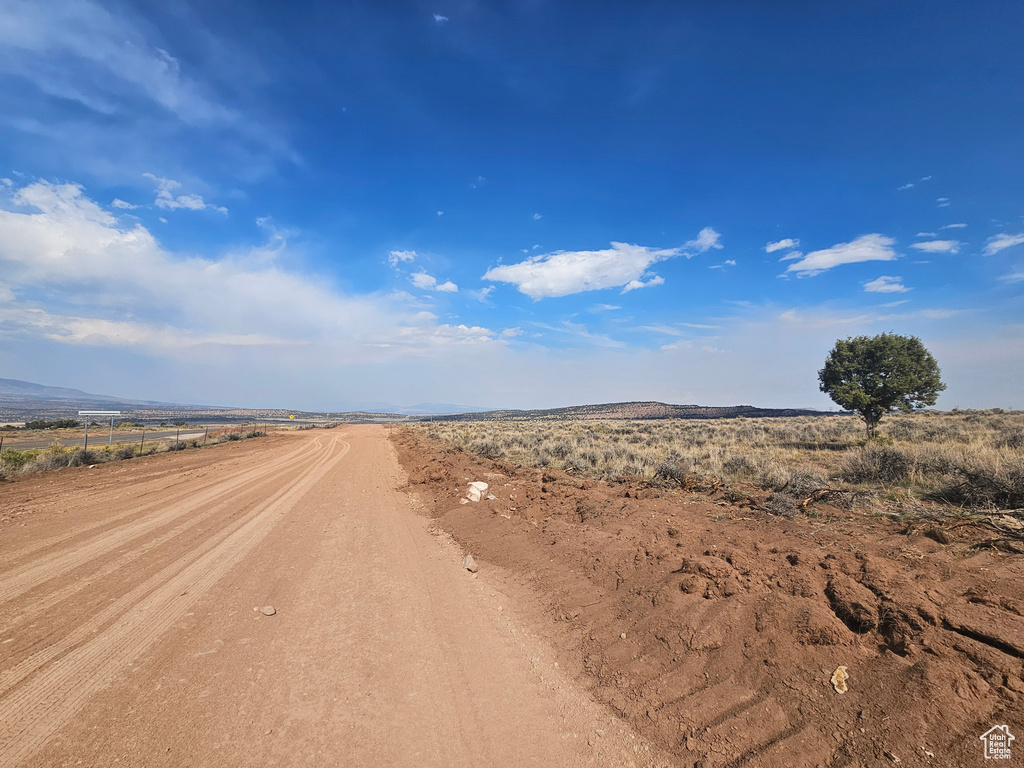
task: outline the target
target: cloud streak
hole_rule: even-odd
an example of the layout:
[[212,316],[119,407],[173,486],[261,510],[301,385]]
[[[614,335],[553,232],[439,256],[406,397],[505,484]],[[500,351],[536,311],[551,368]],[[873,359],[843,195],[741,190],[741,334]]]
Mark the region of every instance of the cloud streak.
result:
[[696,254],[723,247],[720,242],[720,234],[707,226],[692,240],[677,248],[660,249],[613,241],[610,248],[596,251],[562,251],[534,256],[515,264],[497,266],[488,270],[482,279],[513,284],[522,293],[535,300],[559,297],[595,290],[621,288],[624,293],[644,287],[662,284],[664,280],[659,276],[648,273],[648,269],[656,263],[680,256],[691,258]]
[[811,252],[796,261],[787,268],[787,273],[795,273],[800,276],[813,276],[837,266],[872,261],[892,261],[900,256],[892,249],[896,241],[892,238],[876,233],[861,236],[848,243],[840,243],[829,248]]

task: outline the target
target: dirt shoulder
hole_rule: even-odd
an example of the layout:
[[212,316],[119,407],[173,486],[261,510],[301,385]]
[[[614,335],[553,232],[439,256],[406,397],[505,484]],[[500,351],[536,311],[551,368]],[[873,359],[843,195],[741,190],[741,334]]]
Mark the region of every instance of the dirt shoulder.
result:
[[[983,762],[980,736],[993,726],[1006,724],[1015,735],[1024,731],[1024,557],[973,546],[988,534],[968,528],[935,531],[930,524],[898,522],[818,505],[813,516],[777,517],[714,494],[587,481],[558,471],[518,468],[447,449],[405,429],[391,438],[427,514],[485,565],[501,571],[536,603],[535,628],[555,645],[563,661],[609,708],[686,765],[727,766],[746,764],[792,766],[886,764],[958,766]],[[495,498],[462,504],[469,480],[486,482]],[[848,691],[838,694],[830,680],[838,667],[847,667]]]

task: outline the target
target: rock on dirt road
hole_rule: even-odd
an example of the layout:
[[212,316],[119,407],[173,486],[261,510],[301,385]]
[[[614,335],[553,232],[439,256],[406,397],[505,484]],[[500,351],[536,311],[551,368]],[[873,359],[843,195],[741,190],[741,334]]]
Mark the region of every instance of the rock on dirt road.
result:
[[296,433],[186,454],[166,454],[83,470],[65,470],[0,484],[0,765],[293,766],[505,766],[664,765],[670,763],[562,673],[548,647],[517,620],[516,603],[483,579],[465,579],[461,552],[446,538],[432,535],[401,486],[405,479],[381,427],[352,427],[341,430]]

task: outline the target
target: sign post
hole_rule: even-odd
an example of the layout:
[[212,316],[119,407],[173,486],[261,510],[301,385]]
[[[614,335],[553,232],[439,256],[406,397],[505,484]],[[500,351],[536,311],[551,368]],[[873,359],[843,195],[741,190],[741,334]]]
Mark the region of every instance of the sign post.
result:
[[[81,410],[77,412],[79,416],[110,416],[110,430],[108,442],[108,446],[112,445],[112,439],[113,417],[121,415],[121,411]],[[84,450],[88,449],[88,417],[85,422],[85,429]]]

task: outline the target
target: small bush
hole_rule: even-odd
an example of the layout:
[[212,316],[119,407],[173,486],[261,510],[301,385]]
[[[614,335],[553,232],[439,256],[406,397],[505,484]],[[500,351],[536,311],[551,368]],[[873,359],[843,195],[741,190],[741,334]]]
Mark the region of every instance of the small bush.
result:
[[881,446],[869,443],[858,452],[851,453],[844,458],[840,470],[840,476],[848,482],[861,483],[884,483],[889,484],[905,482],[910,476],[915,466],[913,458],[901,449],[888,446]]

